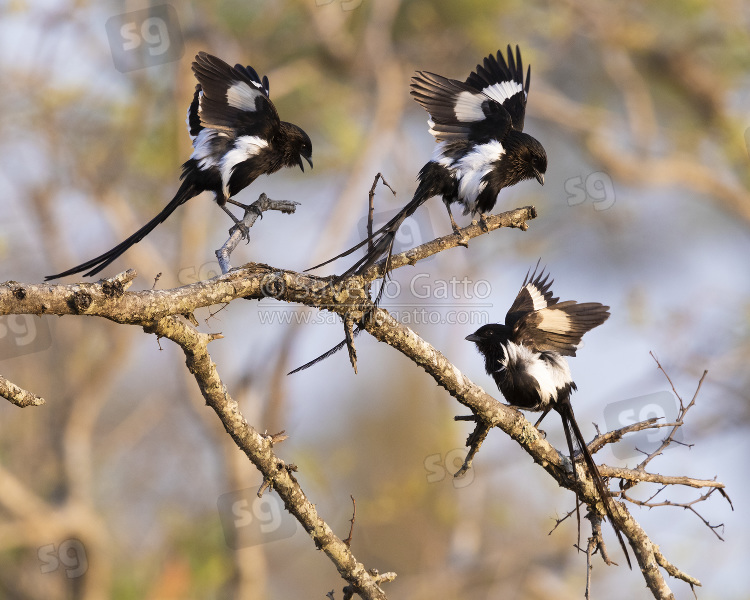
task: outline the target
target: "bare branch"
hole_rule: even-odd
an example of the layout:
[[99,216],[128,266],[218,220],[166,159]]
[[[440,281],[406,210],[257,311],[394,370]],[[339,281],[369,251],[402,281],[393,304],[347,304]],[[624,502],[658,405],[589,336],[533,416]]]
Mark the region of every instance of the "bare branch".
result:
[[344,541],[347,547],[350,547],[353,538],[353,534],[354,526],[356,518],[356,502],[353,495],[349,495],[352,501],[353,507],[353,512],[352,517],[350,520],[350,531],[348,537]]
[[470,448],[462,466],[454,475],[456,479],[464,477],[472,465],[473,459],[493,426],[472,416],[472,419],[465,417],[454,417],[455,420],[473,420],[477,422],[475,429],[468,437],[465,445]]
[[[190,314],[198,307],[226,303],[238,298],[256,299],[273,298],[281,302],[294,302],[334,312],[350,323],[357,323],[375,338],[395,348],[423,369],[463,405],[469,408],[478,424],[468,441],[471,449],[464,465],[467,469],[490,428],[499,427],[516,442],[563,487],[574,490],[580,500],[601,516],[601,501],[595,486],[582,468],[577,481],[569,475],[573,466],[567,457],[560,455],[520,413],[496,400],[462,374],[445,356],[381,308],[376,308],[366,292],[368,282],[382,276],[383,260],[361,276],[353,276],[333,287],[327,279],[253,263],[218,277],[173,290],[124,291],[136,275],[132,270],[105,281],[69,285],[0,283],[0,314],[78,314],[103,317],[117,322],[142,326],[146,332],[170,339],[182,347],[189,370],[195,378],[208,405],[217,413],[228,433],[262,473],[265,480],[260,492],[271,488],[279,494],[288,510],[301,522],[318,547],[324,550],[351,587],[364,598],[386,598],[377,583],[390,580],[392,574],[378,575],[356,561],[345,542],[336,537],[304,495],[293,474],[297,467],[285,463],[273,453],[273,437],[260,434],[245,421],[220,379],[207,351],[208,342],[219,337],[200,333],[175,315]],[[473,223],[458,235],[452,234],[392,257],[392,268],[409,264],[499,227],[527,228],[526,221],[537,215],[531,206],[487,218],[483,226]],[[619,526],[632,546],[649,589],[656,598],[673,597],[657,565],[656,548],[622,502],[612,502]],[[645,473],[644,464],[637,469],[617,469],[602,465],[599,469],[603,477],[618,477],[630,483],[642,481],[718,489],[725,495],[723,483]],[[609,443],[626,432],[627,428],[597,438],[593,445]],[[680,411],[679,424],[695,399]],[[656,423],[644,423],[631,429],[654,427]],[[696,580],[690,579],[691,585],[699,585]]]
[[249,230],[255,223],[258,217],[262,217],[263,212],[270,210],[275,210],[287,214],[294,213],[299,202],[280,200],[280,201],[269,199],[265,193],[262,193],[256,201],[246,207],[243,218],[240,222],[230,229],[230,237],[220,249],[215,252],[217,258],[221,269],[224,274],[228,272],[231,268],[230,261],[230,256],[243,237],[249,237]]
[[663,441],[661,445],[648,455],[637,467],[638,470],[643,469],[654,458],[662,453],[662,451],[674,442],[674,437],[678,430],[684,423],[684,419],[687,413],[694,405],[703,383],[709,371],[704,371],[700,379],[694,395],[689,404],[685,406],[683,401],[676,389],[672,381],[654,354],[651,351],[650,354],[655,361],[658,367],[666,377],[675,395],[678,399],[680,404],[677,417],[674,426],[667,437]]
[[670,506],[679,507],[693,512],[712,532],[721,541],[725,540],[718,534],[717,529],[721,528],[723,530],[724,524],[712,525],[701,515],[697,511],[693,505],[708,499],[712,493],[719,488],[712,488],[708,492],[689,502],[684,503],[674,502],[667,500],[660,502],[652,502],[653,498],[662,491],[661,489],[647,501],[640,501],[633,498],[629,497],[623,491],[622,497],[627,500],[636,505],[651,508],[665,506]]
[[603,434],[598,434],[588,445],[589,452],[593,455],[600,450],[606,445],[616,443],[622,439],[625,434],[648,429],[655,429],[673,426],[677,423],[657,423],[657,421],[663,417],[654,417],[643,421],[635,423],[616,430],[610,431]]
[[[537,212],[535,206],[527,206],[495,215],[487,215],[481,224],[475,220],[468,226],[460,229],[458,233],[453,233],[436,239],[399,254],[394,255],[390,258],[389,269],[393,270],[406,265],[413,265],[423,259],[445,250],[466,244],[468,240],[501,228],[518,228],[525,232],[528,228],[527,221],[537,218]],[[387,259],[382,259],[367,270],[363,275],[365,281],[372,281],[383,277]]]
[[355,558],[346,544],[338,538],[318,514],[316,506],[308,500],[292,473],[296,468],[283,462],[273,451],[273,437],[261,434],[248,424],[240,412],[238,404],[230,395],[220,378],[217,369],[208,352],[209,336],[198,332],[189,325],[174,317],[168,317],[143,325],[144,331],[169,339],[179,345],[185,354],[187,368],[195,378],[208,406],[214,410],[232,439],[262,473],[266,482],[279,494],[286,508],[303,526],[315,543],[316,547],[324,551],[335,564],[340,574],[363,599],[385,600],[385,595],[378,585],[379,579],[373,576]]
[[13,404],[20,407],[37,406],[44,404],[45,402],[44,398],[36,395],[16,385],[1,375],[0,376],[0,396],[5,398]]

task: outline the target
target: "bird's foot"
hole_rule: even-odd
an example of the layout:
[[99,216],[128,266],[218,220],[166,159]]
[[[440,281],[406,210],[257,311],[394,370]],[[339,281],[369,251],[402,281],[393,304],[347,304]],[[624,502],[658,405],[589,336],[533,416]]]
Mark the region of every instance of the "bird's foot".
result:
[[[222,209],[232,220],[236,224],[230,228],[229,233],[230,236],[239,230],[243,239],[247,240],[248,244],[250,239],[249,234],[249,228],[240,220],[224,205],[220,205]],[[229,199],[232,203],[241,206],[245,206]]]
[[234,226],[231,227],[229,231],[230,236],[234,234],[236,231],[240,231],[242,238],[246,240],[248,244],[250,240],[250,231],[248,227],[241,221],[237,220]]

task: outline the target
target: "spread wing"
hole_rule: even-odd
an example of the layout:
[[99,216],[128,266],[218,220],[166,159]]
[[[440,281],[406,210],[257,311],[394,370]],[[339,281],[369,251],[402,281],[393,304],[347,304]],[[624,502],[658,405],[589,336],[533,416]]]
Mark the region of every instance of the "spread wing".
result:
[[554,280],[549,279],[549,274],[544,274],[544,268],[537,276],[537,271],[539,264],[539,260],[533,273],[529,269],[519,292],[511,307],[506,315],[505,325],[512,327],[522,318],[529,313],[540,310],[557,303],[560,298],[553,297],[553,293],[550,289]]
[[598,303],[584,303],[580,304],[575,301],[560,302],[545,308],[524,314],[515,324],[513,330],[514,341],[530,348],[537,352],[553,351],[566,356],[575,356],[584,334],[606,321],[609,316],[608,307]]
[[501,102],[470,85],[429,72],[417,71],[411,81],[411,95],[429,114],[430,133],[439,141],[469,140],[474,141],[488,141],[492,139],[502,140],[511,126],[511,116]]
[[530,65],[528,69],[524,86],[523,66],[519,47],[516,46],[515,59],[510,44],[507,48],[507,63],[500,49],[495,56],[491,55],[484,59],[483,65],[477,65],[476,70],[467,78],[466,83],[477,91],[482,93],[500,104],[510,115],[513,128],[519,131],[523,130],[526,105],[530,83]]
[[269,86],[267,77],[260,78],[255,70],[249,66],[236,65],[231,67],[221,59],[201,51],[193,63],[192,68],[198,82],[193,101],[188,110],[187,124],[191,137],[196,137],[202,128],[209,128],[226,133],[233,137],[250,136],[258,136],[269,141],[280,127],[280,118],[269,96]]

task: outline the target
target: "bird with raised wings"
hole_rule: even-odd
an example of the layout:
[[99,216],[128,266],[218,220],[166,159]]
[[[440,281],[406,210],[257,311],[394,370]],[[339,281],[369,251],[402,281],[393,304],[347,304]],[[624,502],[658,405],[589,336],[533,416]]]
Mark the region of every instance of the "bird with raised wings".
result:
[[204,52],[199,52],[191,67],[198,82],[187,115],[186,121],[193,148],[190,158],[182,165],[181,184],[174,197],[159,214],[128,238],[104,254],[56,275],[47,276],[46,281],[86,271],[85,276],[93,276],[105,268],[164,221],[181,205],[204,191],[213,192],[217,204],[238,224],[238,219],[227,209],[227,203],[247,208],[232,198],[262,174],[271,174],[285,167],[299,166],[304,172],[303,158],[312,166],[312,146],[309,136],[298,126],[280,120],[277,110],[270,99],[268,77],[261,78],[252,67],[238,64],[232,67],[222,60]]
[[[551,290],[552,282],[543,270],[537,275],[535,271],[528,273],[516,298],[506,315],[504,324],[487,324],[468,336],[466,340],[473,342],[484,358],[486,371],[494,380],[500,391],[511,406],[530,411],[542,411],[537,426],[552,408],[560,414],[571,460],[575,460],[574,446],[578,447],[627,559],[628,565],[631,564],[618,522],[612,509],[612,502],[576,421],[570,400],[572,391],[577,390],[565,356],[576,356],[584,334],[603,323],[609,318],[608,306],[593,302],[581,303],[574,301],[559,302]],[[573,461],[573,473],[577,482],[577,473]]]
[[527,179],[536,179],[542,185],[547,167],[547,155],[541,143],[523,131],[525,112],[530,82],[530,66],[527,71],[525,81],[520,50],[516,45],[515,57],[508,44],[506,60],[501,51],[489,56],[462,82],[424,71],[417,71],[411,82],[411,95],[429,114],[429,130],[437,142],[431,158],[419,172],[417,189],[412,199],[389,221],[366,239],[344,252],[308,270],[317,268],[350,254],[371,240],[372,248],[358,261],[337,279],[341,279],[356,273],[362,273],[384,255],[390,258],[396,233],[401,224],[432,196],[441,196],[447,209],[454,232],[459,231],[450,209],[452,204],[461,205],[464,214],[486,214],[494,208],[500,191]]

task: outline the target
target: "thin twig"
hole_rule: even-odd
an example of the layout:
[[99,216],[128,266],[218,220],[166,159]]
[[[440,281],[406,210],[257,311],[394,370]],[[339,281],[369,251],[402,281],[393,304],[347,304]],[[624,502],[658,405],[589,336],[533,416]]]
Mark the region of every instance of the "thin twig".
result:
[[353,538],[353,533],[356,516],[356,502],[354,496],[350,495],[352,501],[353,507],[353,512],[352,517],[350,520],[350,531],[348,537],[343,542],[349,547],[351,547],[351,543]]

